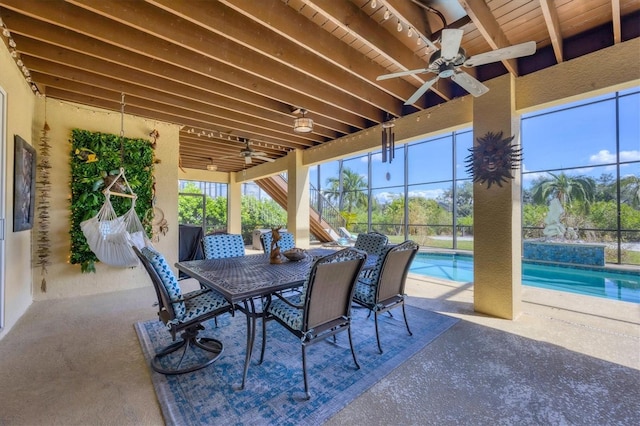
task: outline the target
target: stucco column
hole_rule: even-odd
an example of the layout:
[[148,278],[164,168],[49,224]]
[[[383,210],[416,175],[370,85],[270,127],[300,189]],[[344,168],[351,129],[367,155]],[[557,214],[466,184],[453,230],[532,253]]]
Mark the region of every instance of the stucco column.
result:
[[227,223],[228,221],[227,232],[233,234],[242,234],[241,225],[241,183],[237,182],[237,173],[230,173],[229,177],[228,192]]
[[296,242],[296,247],[309,248],[310,228],[310,223],[309,216],[310,212],[309,179],[309,167],[302,164],[302,150],[294,150],[288,154],[288,173],[287,177],[288,185],[287,208],[288,215],[287,226],[288,231],[293,234]]
[[[474,309],[478,312],[506,319],[515,319],[521,312],[521,187],[520,169],[511,172],[516,178],[499,186],[494,183],[489,189],[487,184],[474,183]],[[512,145],[520,146],[520,118],[515,112],[515,78],[510,74],[492,80],[486,84],[491,91],[474,99],[473,114],[474,147],[478,139],[489,132],[498,133],[502,131],[505,137],[515,136]]]

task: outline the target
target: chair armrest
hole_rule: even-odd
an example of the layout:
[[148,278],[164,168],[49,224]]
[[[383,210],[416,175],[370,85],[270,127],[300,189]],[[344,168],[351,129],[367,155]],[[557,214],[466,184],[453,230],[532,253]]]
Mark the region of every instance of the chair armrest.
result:
[[293,303],[289,300],[280,294],[278,293],[276,293],[272,294],[290,306],[295,308],[302,309],[305,307],[302,305],[298,305]]

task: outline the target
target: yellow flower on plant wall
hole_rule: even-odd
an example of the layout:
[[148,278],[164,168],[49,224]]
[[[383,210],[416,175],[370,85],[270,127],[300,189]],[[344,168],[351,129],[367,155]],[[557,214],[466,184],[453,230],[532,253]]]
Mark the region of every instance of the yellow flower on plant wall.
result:
[[86,148],[75,149],[75,153],[78,158],[86,162],[86,163],[90,163],[97,162],[98,158],[95,152]]

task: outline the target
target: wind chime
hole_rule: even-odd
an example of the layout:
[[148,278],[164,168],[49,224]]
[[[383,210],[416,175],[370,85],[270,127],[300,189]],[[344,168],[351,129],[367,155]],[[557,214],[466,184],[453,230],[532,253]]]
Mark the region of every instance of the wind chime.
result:
[[395,136],[393,130],[395,126],[395,119],[389,119],[382,123],[382,162],[384,163],[388,162],[391,163],[394,157],[395,145]]

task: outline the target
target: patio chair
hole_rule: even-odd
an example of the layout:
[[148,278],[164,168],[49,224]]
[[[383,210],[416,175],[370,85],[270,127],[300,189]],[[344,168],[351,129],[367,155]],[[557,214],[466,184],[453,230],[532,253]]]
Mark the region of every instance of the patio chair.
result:
[[347,248],[315,261],[304,284],[300,295],[287,297],[277,294],[272,295],[264,309],[265,315],[263,322],[263,337],[260,364],[264,358],[267,337],[266,328],[267,321],[275,320],[300,339],[302,347],[302,363],[305,395],[308,400],[311,396],[309,391],[306,362],[306,347],[330,337],[347,330],[352,356],[357,369],[360,369],[354,349],[351,334],[351,301],[357,278],[366,258],[366,254],[362,251],[352,248]]
[[[356,248],[365,251],[369,255],[381,256],[385,250],[389,238],[385,235],[377,232],[370,232],[368,233],[362,233],[357,236],[354,246]],[[370,277],[372,272],[370,269],[361,271],[361,277],[363,278]]]
[[[291,249],[295,247],[295,243],[294,239],[293,234],[286,232],[281,232],[280,235],[281,239],[277,243],[280,249],[281,253],[287,250]],[[261,243],[264,253],[268,254],[271,252],[272,232],[268,232],[261,234],[260,239],[261,239]]]
[[[210,289],[201,289],[183,294],[176,278],[173,272],[162,255],[150,247],[144,247],[140,250],[134,247],[135,252],[150,277],[158,298],[159,318],[166,326],[172,337],[174,343],[156,353],[151,363],[152,370],[162,374],[171,375],[187,373],[206,367],[216,361],[223,352],[223,344],[219,340],[205,337],[198,337],[200,331],[204,329],[203,322],[228,312],[233,314],[233,306],[219,293]],[[178,361],[168,356],[182,348],[184,349]],[[179,342],[175,342],[177,333],[181,333]],[[195,347],[205,351],[204,356],[201,351],[195,351]],[[186,360],[187,364],[182,366]]]
[[398,307],[402,306],[405,325],[410,336],[412,335],[406,316],[404,291],[408,270],[419,248],[418,244],[409,239],[401,244],[388,248],[384,254],[379,256],[376,266],[372,270],[371,276],[364,278],[360,277],[356,286],[354,293],[353,301],[358,304],[367,308],[374,313],[375,329],[379,352],[383,353],[381,346],[379,334],[378,315]]
[[245,247],[242,235],[238,234],[214,234],[205,236],[202,240],[202,242],[205,259],[215,259],[241,256],[245,256]]

